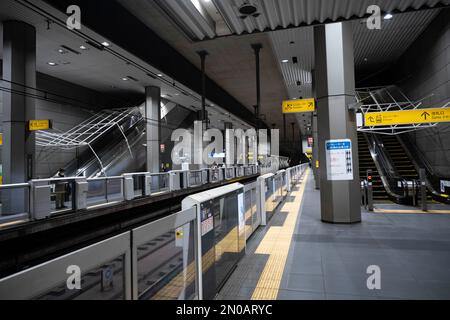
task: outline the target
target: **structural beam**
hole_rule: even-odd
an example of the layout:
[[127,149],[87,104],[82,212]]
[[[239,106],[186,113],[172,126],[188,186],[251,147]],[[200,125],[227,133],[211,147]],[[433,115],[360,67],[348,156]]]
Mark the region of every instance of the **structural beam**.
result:
[[146,132],[146,157],[147,171],[154,173],[160,172],[160,153],[161,119],[161,91],[160,87],[150,86],[145,88],[146,97],[145,106]]

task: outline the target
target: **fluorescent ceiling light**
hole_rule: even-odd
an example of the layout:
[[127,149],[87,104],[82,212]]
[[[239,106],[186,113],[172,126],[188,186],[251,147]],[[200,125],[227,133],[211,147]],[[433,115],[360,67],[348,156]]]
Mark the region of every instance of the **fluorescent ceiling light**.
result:
[[288,63],[290,61],[287,59],[285,59],[280,62],[284,63]]
[[128,78],[126,77],[120,78],[124,81],[128,81]]
[[54,62],[47,62],[48,65],[52,66],[56,66],[58,64]]
[[163,77],[163,75],[159,73],[159,74],[156,75],[159,77]]
[[389,20],[393,18],[393,15],[389,13],[388,13],[384,16],[384,20]]
[[107,42],[105,41],[101,43],[103,46],[108,47],[111,45]]
[[79,47],[81,50],[87,50],[88,48],[86,46],[82,45]]

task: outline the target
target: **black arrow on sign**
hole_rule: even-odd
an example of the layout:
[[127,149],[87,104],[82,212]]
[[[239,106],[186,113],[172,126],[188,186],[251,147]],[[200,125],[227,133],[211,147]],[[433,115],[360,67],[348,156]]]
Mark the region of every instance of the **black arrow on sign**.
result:
[[427,120],[427,116],[431,116],[430,115],[429,113],[425,111],[425,112],[422,113],[421,116],[424,117],[425,120]]

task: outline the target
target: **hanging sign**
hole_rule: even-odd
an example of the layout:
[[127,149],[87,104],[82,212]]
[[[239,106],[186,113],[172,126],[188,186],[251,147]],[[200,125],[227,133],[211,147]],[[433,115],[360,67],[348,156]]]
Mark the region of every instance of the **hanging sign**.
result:
[[301,99],[299,100],[291,100],[283,101],[282,105],[282,109],[283,113],[296,113],[311,112],[315,111],[315,100],[313,99]]
[[365,126],[380,126],[391,125],[410,124],[429,123],[446,122],[450,122],[450,108],[428,108],[426,109],[420,109],[397,111],[375,112],[366,113],[364,116],[364,122]]

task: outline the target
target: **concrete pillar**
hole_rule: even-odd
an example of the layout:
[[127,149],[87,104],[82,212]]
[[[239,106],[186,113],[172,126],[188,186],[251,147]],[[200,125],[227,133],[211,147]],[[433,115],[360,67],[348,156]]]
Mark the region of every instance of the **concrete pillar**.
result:
[[320,166],[318,144],[319,146],[318,133],[317,115],[315,112],[312,116],[312,135],[313,139],[312,152],[312,164],[313,172],[315,183],[315,189],[318,190],[320,189]]
[[[311,126],[313,140],[312,151],[312,160],[311,158],[312,164],[313,174],[315,182],[315,189],[318,190],[320,189],[320,163],[319,158],[318,141],[319,143],[318,136],[318,129],[317,116],[317,112],[312,113]],[[312,91],[313,97],[317,100],[318,96],[316,94],[316,79],[315,70],[311,70],[312,84]]]
[[161,121],[161,89],[158,87],[150,86],[145,88],[146,96],[145,111],[146,125],[147,165],[147,171],[154,173],[160,172],[160,168],[161,164],[160,159],[160,143]]
[[[5,21],[3,25],[3,71],[4,85],[8,90],[3,92],[3,180],[4,184],[25,182],[34,177],[34,166],[35,144],[34,133],[29,132],[27,128],[28,120],[35,119],[35,98],[27,97],[26,94],[35,94],[36,82],[36,34],[34,26],[18,21]],[[17,92],[12,94],[9,90]]]
[[[334,23],[315,27],[314,31],[316,68],[315,69],[315,80],[316,88],[319,139],[318,143],[320,164],[321,214],[322,221],[336,223],[352,223],[361,221],[359,176],[356,122],[356,117],[354,111],[349,111],[348,105],[354,102],[354,91],[355,87],[352,27],[351,23]],[[334,139],[351,139],[351,157],[345,161],[349,154],[343,153],[344,164],[347,163],[347,173],[338,175],[342,166],[336,166],[331,170],[327,165],[327,159],[326,142]],[[335,158],[342,160],[342,156],[332,155],[329,159]],[[333,166],[340,162],[332,160]],[[353,169],[348,169],[351,164]]]
[[[2,154],[3,176],[3,184],[23,183],[35,177],[35,133],[28,131],[28,120],[35,119],[35,99],[26,94],[35,94],[36,82],[36,32],[34,26],[18,21],[4,21],[3,26],[3,80],[3,85],[6,89],[3,93],[3,146]],[[2,201],[4,213],[21,211],[26,201],[24,191],[14,190],[9,196],[4,193],[5,197]]]

